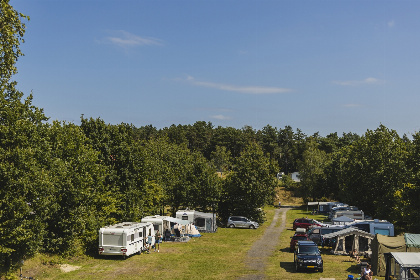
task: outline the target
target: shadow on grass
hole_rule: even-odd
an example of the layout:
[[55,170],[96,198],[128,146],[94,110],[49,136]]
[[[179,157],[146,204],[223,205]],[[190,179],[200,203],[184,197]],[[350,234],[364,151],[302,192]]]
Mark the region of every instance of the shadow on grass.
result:
[[289,253],[293,253],[293,251],[290,251],[290,246],[283,248],[279,250],[280,252]]
[[284,269],[286,271],[290,273],[294,273],[295,271],[295,269],[294,262],[280,262],[280,267]]
[[350,266],[346,271],[352,274],[357,275],[361,273],[361,268],[360,264],[354,264]]
[[295,267],[294,262],[280,262],[280,267],[284,269],[286,272],[291,273],[303,273],[310,274],[317,273],[315,270],[315,272],[312,270],[301,270],[298,272],[296,272],[296,268]]

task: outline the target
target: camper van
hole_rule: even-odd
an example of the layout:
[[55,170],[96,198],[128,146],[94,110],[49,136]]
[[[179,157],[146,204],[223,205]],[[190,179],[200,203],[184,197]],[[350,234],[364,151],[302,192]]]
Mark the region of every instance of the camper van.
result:
[[394,236],[394,225],[391,223],[385,220],[380,220],[376,219],[374,220],[369,220],[355,221],[346,225],[345,224],[345,228],[351,227],[355,227],[366,232],[373,234],[380,234],[390,236]]
[[216,214],[212,213],[206,213],[193,210],[180,210],[176,212],[176,218],[181,220],[188,221],[194,224],[199,232],[216,232],[217,230],[216,219]]
[[146,246],[147,236],[150,235],[153,237],[152,244],[154,244],[154,236],[153,225],[149,223],[127,222],[124,222],[113,225],[104,227],[99,229],[99,255],[120,255],[124,257],[129,256],[136,253],[140,253],[146,250]]
[[328,215],[329,219],[331,220],[335,217],[335,213],[339,211],[354,211],[359,210],[356,206],[342,205],[334,207],[330,210],[330,211]]

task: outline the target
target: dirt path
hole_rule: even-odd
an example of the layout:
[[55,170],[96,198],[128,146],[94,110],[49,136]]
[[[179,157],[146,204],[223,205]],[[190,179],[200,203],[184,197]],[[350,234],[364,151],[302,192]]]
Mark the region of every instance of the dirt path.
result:
[[[252,270],[255,270],[255,273],[239,278],[240,280],[257,279],[264,279],[265,277],[264,272],[267,259],[274,251],[278,243],[281,232],[285,229],[286,223],[286,212],[291,208],[281,208],[275,210],[275,214],[272,222],[266,230],[263,235],[261,239],[257,240],[253,245],[248,253],[247,257],[245,261],[247,267]],[[282,220],[280,224],[277,223],[280,215]]]

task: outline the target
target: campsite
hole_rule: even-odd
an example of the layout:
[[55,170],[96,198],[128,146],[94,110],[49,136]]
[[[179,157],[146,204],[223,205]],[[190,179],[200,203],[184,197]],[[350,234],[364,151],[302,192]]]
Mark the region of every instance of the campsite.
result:
[[[39,255],[25,262],[23,269],[23,274],[32,276],[38,279],[140,279],[146,278],[165,279],[240,279],[256,272],[246,266],[246,260],[248,252],[254,243],[261,238],[273,220],[275,212],[279,210],[271,206],[265,208],[267,221],[256,230],[238,229],[219,227],[216,232],[202,233],[200,237],[192,238],[187,242],[163,242],[159,253],[153,252],[146,254],[134,255],[124,259],[119,256],[85,256],[67,259],[54,256]],[[333,254],[330,247],[320,247],[324,261],[324,272],[310,272],[295,273],[293,262],[293,253],[289,253],[289,247],[290,238],[293,234],[292,224],[293,220],[299,217],[306,216],[319,220],[323,218],[322,214],[311,215],[304,207],[293,206],[287,209],[286,226],[282,232],[272,254],[265,262],[264,276],[268,279],[315,279],[324,278],[347,279],[348,275],[353,275],[357,276],[360,271],[360,265],[346,254],[337,255]],[[417,245],[412,242],[402,246],[412,252]],[[283,221],[279,219],[273,222],[279,225]],[[374,276],[379,280],[386,279],[382,276]],[[409,235],[409,240],[414,240],[413,235]]]

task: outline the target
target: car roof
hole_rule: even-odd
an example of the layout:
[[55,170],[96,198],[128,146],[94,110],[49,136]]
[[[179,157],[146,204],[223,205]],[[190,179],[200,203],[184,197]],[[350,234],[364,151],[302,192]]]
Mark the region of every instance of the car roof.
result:
[[305,246],[318,246],[313,242],[315,241],[308,241],[304,240],[306,241],[298,241],[297,245],[300,246],[300,245]]

